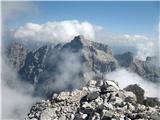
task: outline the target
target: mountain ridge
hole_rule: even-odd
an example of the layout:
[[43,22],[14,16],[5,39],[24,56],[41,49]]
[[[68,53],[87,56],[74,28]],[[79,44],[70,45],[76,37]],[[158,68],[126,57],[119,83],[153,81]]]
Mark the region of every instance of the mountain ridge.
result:
[[[22,55],[25,56],[24,65],[18,69],[19,76],[24,80],[36,86],[36,91],[42,91],[39,93],[35,93],[41,96],[41,95],[51,96],[52,92],[54,92],[53,88],[50,87],[57,81],[58,76],[66,75],[66,78],[60,78],[66,80],[66,84],[68,87],[61,89],[63,90],[68,89],[72,89],[77,88],[84,85],[87,80],[92,79],[103,79],[103,77],[106,73],[114,71],[120,67],[124,67],[129,70],[134,72],[146,79],[155,82],[159,82],[160,76],[160,68],[157,68],[149,62],[150,58],[148,57],[145,62],[134,58],[133,54],[131,52],[127,52],[123,54],[119,55],[114,55],[111,48],[107,45],[100,43],[91,41],[86,39],[81,35],[76,37],[68,43],[62,44],[58,44],[55,46],[49,45],[45,45],[41,47],[36,50],[28,52],[29,53]],[[76,86],[74,85],[76,82],[81,84]],[[72,67],[76,66],[74,70],[72,70],[71,65]],[[14,58],[11,51],[10,56]],[[72,83],[70,79],[76,80]],[[70,66],[66,65],[69,64]],[[78,68],[77,66],[78,63]]]

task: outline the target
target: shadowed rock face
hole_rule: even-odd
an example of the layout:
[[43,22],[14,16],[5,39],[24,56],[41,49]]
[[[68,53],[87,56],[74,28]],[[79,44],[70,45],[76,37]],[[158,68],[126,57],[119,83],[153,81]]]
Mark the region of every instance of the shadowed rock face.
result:
[[132,53],[131,52],[127,52],[121,55],[115,55],[115,57],[118,61],[121,66],[124,67],[128,67],[132,64],[130,63],[133,63],[134,58]]
[[23,80],[26,80],[31,83],[34,84],[38,82],[38,75],[43,71],[44,67],[44,62],[46,54],[48,50],[48,47],[46,46],[44,46],[35,51],[31,52],[28,53],[26,57],[24,66],[19,70],[19,74]]
[[[112,119],[121,120],[132,120],[143,119],[148,120],[152,119],[154,120],[158,120],[160,119],[160,115],[159,113],[160,107],[158,103],[159,101],[152,98],[147,98],[145,104],[139,104],[137,103],[139,99],[140,98],[136,99],[137,95],[136,95],[132,92],[127,92],[129,91],[122,90],[118,87],[118,83],[112,80],[90,80],[84,87],[68,92],[70,91],[64,91],[57,94],[53,94],[53,95],[52,99],[44,101],[38,103],[33,106],[32,107],[26,119],[27,120],[54,120],[52,119],[61,120],[114,120]],[[127,87],[128,88],[132,86],[138,88],[138,90],[144,90],[136,85],[132,85]]]

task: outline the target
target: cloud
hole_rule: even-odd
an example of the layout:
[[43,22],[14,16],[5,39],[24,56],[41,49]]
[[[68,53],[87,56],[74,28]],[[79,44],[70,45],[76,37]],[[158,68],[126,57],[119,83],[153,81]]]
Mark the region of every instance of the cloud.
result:
[[2,20],[5,22],[10,20],[14,20],[21,16],[22,15],[35,12],[38,8],[38,7],[31,2],[27,1],[29,2],[21,1],[22,2],[18,1],[17,2],[15,1],[2,1]]
[[18,91],[7,86],[4,86],[3,84],[2,89],[3,89],[2,92],[2,119],[5,120],[20,120],[24,119],[27,114],[28,112],[29,114],[29,110],[33,104],[37,102],[37,99],[32,97],[31,95],[24,94]]
[[2,75],[1,80],[2,83],[1,86],[2,91],[1,92],[2,101],[1,105],[2,113],[1,119],[6,120],[20,120],[24,119],[28,112],[29,114],[30,107],[36,102],[40,99],[32,96],[34,88],[33,86],[28,84],[29,83],[23,83],[18,77],[17,73],[14,68],[10,65],[8,64],[7,59],[3,59],[6,57],[3,56],[3,58],[1,65],[2,65],[1,67],[3,70],[1,74]]
[[84,21],[85,22],[80,22],[77,20],[68,20],[68,21],[52,22],[48,22],[44,24],[42,24],[28,23],[23,26],[22,26],[15,30],[14,35],[15,38],[18,39],[22,39],[26,41],[37,41],[52,42],[56,43],[61,42],[67,42],[73,39],[75,36],[80,35],[84,35],[87,39],[91,39],[91,40],[95,39],[95,35],[97,31],[101,30],[101,27],[94,25],[93,25],[88,22]]
[[[66,49],[58,53],[57,55],[55,54],[50,55],[50,58],[46,60],[48,62],[46,66],[50,66],[42,75],[41,74],[43,83],[42,81],[40,84],[39,83],[36,90],[37,94],[43,95],[48,97],[52,96],[53,92],[57,92],[65,90],[71,90],[76,89],[84,85],[85,83],[85,78],[83,78],[82,73],[86,73],[84,67],[84,65],[81,60],[82,60],[81,56],[82,54],[78,52],[79,53],[76,53],[70,50]],[[55,61],[55,63],[52,62]],[[50,70],[51,69],[53,70]]]
[[[19,21],[19,19],[23,19],[31,16],[36,13],[38,13],[38,5],[33,4],[33,2],[27,1],[2,1],[1,4],[1,21],[2,19],[1,23],[1,27],[2,33],[1,31],[2,40],[2,44],[4,44],[13,39],[13,36],[8,38],[8,37],[12,35],[12,30],[10,29],[8,29],[8,25],[9,25],[15,21]],[[8,39],[6,40],[7,37]]]
[[159,20],[157,27],[157,31],[158,37],[155,41],[155,46],[156,44],[155,51],[156,56],[158,56],[158,61],[157,62],[159,65],[160,68],[160,22]]
[[127,44],[131,45],[129,46],[134,46],[137,50],[137,52],[136,57],[140,59],[145,60],[146,57],[148,56],[152,56],[154,53],[154,41],[145,36],[141,35],[132,35],[132,36],[127,34],[126,36],[126,34],[121,37],[125,39],[124,40],[128,41]]
[[159,84],[156,84],[152,82],[145,80],[143,78],[136,74],[128,71],[124,69],[119,69],[115,71],[110,73],[106,74],[106,78],[109,79],[117,81],[119,84],[120,88],[124,88],[129,85],[133,84],[137,84],[141,86],[139,87],[142,87],[145,91],[146,96],[156,97],[160,98],[160,94],[158,92],[160,89],[160,88]]
[[64,21],[57,21],[49,22],[42,24],[31,23],[27,23],[23,26],[21,26],[16,29],[12,30],[12,32],[10,32],[11,36],[14,40],[17,40],[25,42],[32,42],[39,43],[43,42],[44,43],[51,42],[55,44],[62,42],[68,42],[78,35],[84,35],[84,37],[93,41],[101,42],[110,45],[117,53],[117,51],[123,53],[123,52],[132,51],[138,59],[145,60],[147,56],[151,56],[155,55],[155,41],[152,39],[144,35],[137,34],[129,35],[131,34],[112,35],[106,34],[103,27],[101,26],[95,25],[86,21],[81,22],[77,20],[66,20]]
[[111,36],[109,40],[106,41],[110,44],[110,45],[116,47],[117,49],[118,47],[121,52],[122,49],[126,49],[124,51],[130,50],[134,50],[136,58],[143,60],[145,60],[147,56],[153,56],[154,54],[154,52],[155,48],[154,50],[155,45],[154,40],[153,40],[150,38],[146,36],[142,35],[134,34],[136,35],[125,34],[121,34],[123,35]]
[[51,86],[55,89],[58,90],[58,89],[62,90],[67,89],[73,89],[78,88],[82,85],[84,81],[81,79],[80,72],[84,71],[84,68],[82,62],[80,61],[81,59],[81,55],[80,53],[76,53],[76,54],[70,51],[66,51],[63,53],[61,53],[61,56],[63,60],[63,62],[59,64],[57,70],[58,68],[58,71],[60,72],[56,73],[56,81],[54,82],[54,86]]

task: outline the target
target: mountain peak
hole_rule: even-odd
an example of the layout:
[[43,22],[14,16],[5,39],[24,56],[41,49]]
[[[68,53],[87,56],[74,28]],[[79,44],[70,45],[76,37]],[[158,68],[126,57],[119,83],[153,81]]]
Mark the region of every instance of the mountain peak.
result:
[[71,49],[76,51],[83,48],[83,47],[90,46],[91,46],[92,41],[91,43],[91,41],[86,39],[83,35],[78,35],[77,37],[76,35],[72,41],[68,43],[63,46],[63,49],[66,48],[64,49],[69,48],[73,48]]
[[91,41],[87,39],[82,35],[78,35],[77,37],[76,35],[72,41],[74,41],[81,44],[81,45],[86,46],[90,45],[91,43]]
[[83,40],[85,39],[83,35],[78,35],[77,37],[76,35],[74,39]]

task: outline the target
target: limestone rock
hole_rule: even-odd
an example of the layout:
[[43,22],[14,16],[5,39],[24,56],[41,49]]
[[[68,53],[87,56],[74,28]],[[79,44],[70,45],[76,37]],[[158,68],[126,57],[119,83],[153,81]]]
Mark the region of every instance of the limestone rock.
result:
[[63,101],[68,99],[70,94],[69,92],[61,92],[56,98],[57,101]]
[[[134,90],[133,92],[129,91],[121,90],[118,86],[118,84],[113,81],[105,80],[104,80],[100,82],[104,84],[99,84],[96,80],[92,80],[87,83],[90,83],[85,86],[85,87],[71,91],[66,91],[55,94],[54,93],[54,97],[50,100],[43,101],[33,106],[30,111],[26,120],[30,120],[34,119],[41,120],[152,120],[159,120],[160,118],[160,111],[159,100],[155,98],[147,98],[144,105],[137,103],[136,94],[137,94]],[[102,86],[104,87],[105,91],[91,91],[89,88],[95,88],[100,89],[102,90]],[[107,91],[108,87],[112,87],[116,89],[111,92]],[[134,88],[137,88],[137,85],[133,87],[131,84],[131,91]],[[140,89],[138,86],[138,89],[142,90]]]
[[144,99],[144,95],[145,91],[140,87],[136,84],[132,85],[130,85],[125,88],[124,89],[124,90],[133,92],[136,96],[137,100],[137,101],[139,104],[143,104]]
[[99,95],[99,92],[92,92],[87,95],[87,100],[92,100],[96,99]]
[[159,102],[158,98],[152,97],[147,97],[144,101],[144,105],[153,107],[158,106],[160,106],[160,100]]

